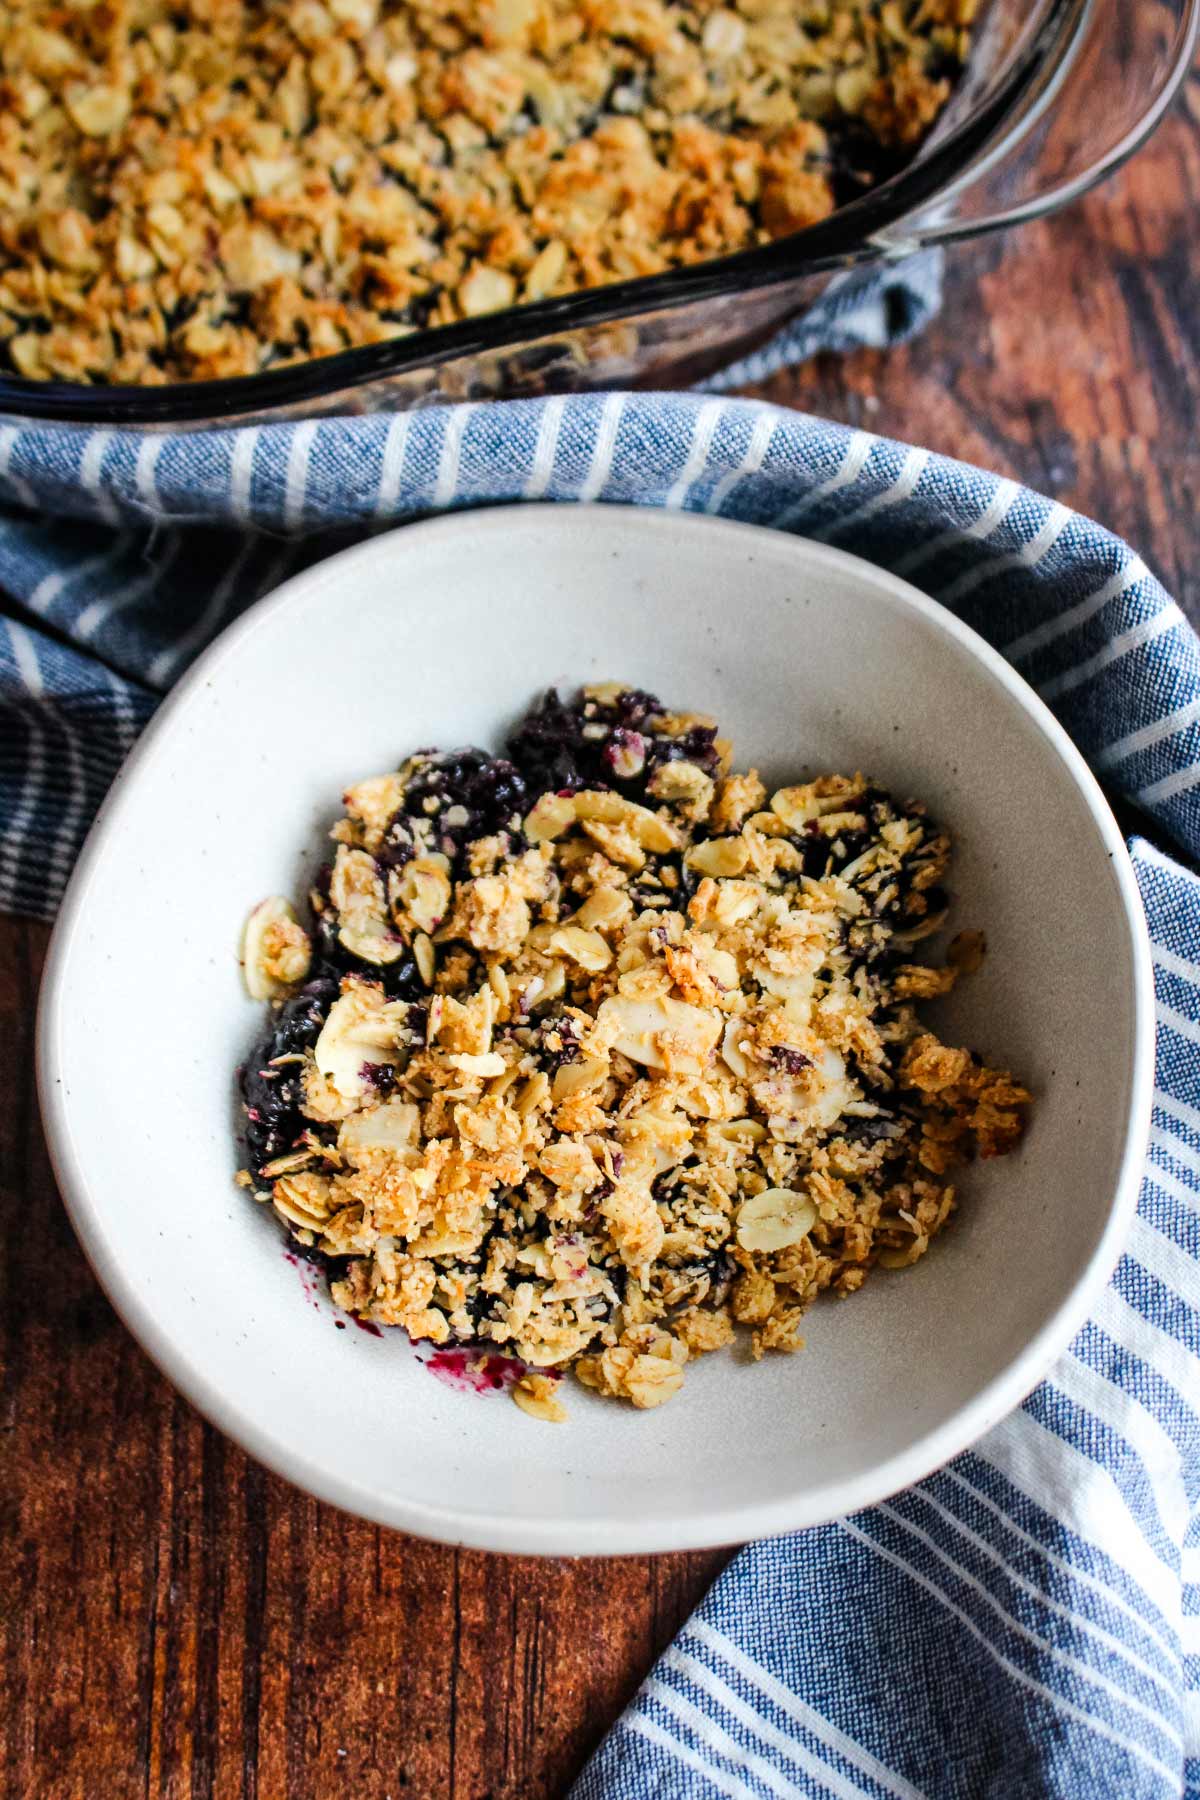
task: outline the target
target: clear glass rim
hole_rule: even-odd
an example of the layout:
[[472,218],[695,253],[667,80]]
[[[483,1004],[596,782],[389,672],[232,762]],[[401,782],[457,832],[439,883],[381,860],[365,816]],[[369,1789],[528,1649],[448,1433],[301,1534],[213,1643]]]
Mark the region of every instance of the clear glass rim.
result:
[[[944,225],[934,222],[917,227],[922,243],[951,243],[1034,221],[1078,200],[1123,165],[1156,130],[1191,67],[1200,39],[1200,0],[1183,0],[1180,27],[1176,35],[1170,67],[1138,120],[1098,158],[1079,173],[990,216],[947,221]],[[1069,61],[1056,72],[1028,118],[1023,118],[1015,135],[1020,136],[1053,104],[1060,86],[1070,75]],[[957,191],[1001,159],[1007,146],[1003,141],[989,151],[982,170],[972,169],[950,184],[945,198],[952,199]],[[1089,10],[1097,0],[1084,0],[1085,10]]]
[[[246,376],[158,386],[45,382],[0,375],[0,415],[76,424],[147,426],[223,421],[321,401],[357,388],[456,360],[709,299],[733,296],[786,280],[844,269],[880,253],[879,235],[953,185],[1031,90],[1079,11],[1079,0],[1051,0],[1046,16],[994,92],[970,116],[895,175],[815,225],[764,246],[698,264],[549,299]],[[1079,192],[1111,167],[1115,157],[1073,186]],[[1014,136],[1027,128],[1022,116],[1013,121]],[[959,235],[986,228],[966,223]],[[1156,123],[1168,92],[1146,129]],[[1139,128],[1132,149],[1146,132]]]

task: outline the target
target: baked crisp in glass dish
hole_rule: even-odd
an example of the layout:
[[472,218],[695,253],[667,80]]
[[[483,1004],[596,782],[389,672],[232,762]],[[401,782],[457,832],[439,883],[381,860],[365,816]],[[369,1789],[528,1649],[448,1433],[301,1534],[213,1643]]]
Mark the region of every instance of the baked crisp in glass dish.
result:
[[571,705],[548,693],[515,731],[502,759],[476,749],[418,755],[346,792],[335,857],[312,889],[308,930],[283,898],[259,904],[247,922],[242,957],[251,994],[275,1006],[269,1033],[242,1072],[249,1166],[238,1179],[277,1212],[298,1244],[327,1265],[336,1305],[375,1325],[401,1325],[412,1339],[506,1354],[525,1366],[513,1397],[535,1417],[564,1417],[554,1383],[567,1368],[596,1391],[651,1408],[679,1391],[689,1358],[731,1343],[744,1325],[752,1358],[799,1349],[802,1315],[820,1292],[853,1295],[873,1269],[914,1265],[955,1210],[954,1164],[1014,1148],[1031,1098],[1014,1077],[938,1040],[918,1011],[980,962],[982,937],[960,932],[940,967],[921,962],[916,947],[944,925],[950,840],[918,804],[902,804],[861,776],[826,775],[769,793],[755,772],[737,773],[711,719],[667,710],[652,695],[613,684],[589,688]]
[[377,0],[106,0],[100,5],[11,0],[0,9],[0,365],[32,379],[151,384],[237,376],[537,300],[719,257],[799,231],[902,164],[937,116],[966,57],[976,0]]

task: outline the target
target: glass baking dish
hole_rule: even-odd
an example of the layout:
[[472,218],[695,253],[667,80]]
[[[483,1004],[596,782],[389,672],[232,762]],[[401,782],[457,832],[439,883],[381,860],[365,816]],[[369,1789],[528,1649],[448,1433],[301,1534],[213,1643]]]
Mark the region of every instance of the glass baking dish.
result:
[[694,266],[526,305],[245,377],[156,387],[98,386],[0,377],[0,416],[136,428],[188,428],[406,408],[448,400],[498,398],[583,388],[645,386],[696,381],[748,350],[812,304],[833,274],[1036,217],[1078,196],[1127,157],[1156,125],[1191,63],[1200,0],[984,0],[970,63],[934,130],[906,168],[813,227],[760,248]]

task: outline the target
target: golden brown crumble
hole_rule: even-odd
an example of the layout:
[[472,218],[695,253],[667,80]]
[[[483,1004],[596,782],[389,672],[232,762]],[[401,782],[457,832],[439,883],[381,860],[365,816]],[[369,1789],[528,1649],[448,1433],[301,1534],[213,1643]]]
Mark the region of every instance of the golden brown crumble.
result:
[[472,751],[421,755],[347,792],[331,866],[313,890],[311,942],[285,901],[264,902],[251,914],[243,944],[248,985],[277,1006],[271,1034],[243,1080],[250,1121],[250,1186],[282,1216],[298,1243],[329,1261],[336,1304],[378,1325],[402,1325],[412,1339],[499,1349],[526,1366],[513,1397],[532,1418],[561,1417],[551,1381],[568,1367],[591,1389],[650,1409],[680,1391],[689,1358],[724,1346],[746,1326],[751,1357],[800,1349],[802,1315],[820,1293],[854,1294],[872,1269],[911,1266],[945,1225],[957,1201],[949,1171],[974,1155],[1004,1155],[1018,1143],[1030,1095],[1008,1074],[938,1040],[917,1012],[981,960],[981,934],[960,933],[942,967],[914,961],[914,948],[942,927],[950,841],[917,804],[901,805],[862,776],[827,776],[769,791],[754,771],[734,775],[711,720],[669,712],[650,696],[612,684],[587,690],[571,708],[549,695],[512,738],[509,762]]
[[240,375],[538,299],[717,257],[804,228],[913,149],[944,103],[966,50],[976,0],[285,0],[9,0],[0,10],[0,357],[22,376],[80,381],[156,383]]

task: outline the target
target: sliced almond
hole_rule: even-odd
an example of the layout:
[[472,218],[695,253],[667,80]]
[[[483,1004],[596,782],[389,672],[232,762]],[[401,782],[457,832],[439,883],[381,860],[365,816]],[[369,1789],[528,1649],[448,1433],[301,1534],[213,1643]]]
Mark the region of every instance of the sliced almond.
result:
[[835,79],[834,87],[838,105],[846,112],[854,116],[861,112],[866,101],[876,84],[876,78],[870,66],[861,64],[842,70]]
[[339,843],[330,880],[330,898],[342,924],[358,928],[369,917],[384,918],[385,908],[383,883],[378,864],[366,851]]
[[502,1056],[496,1052],[487,1052],[482,1054],[457,1053],[448,1055],[446,1060],[449,1065],[466,1075],[487,1078],[503,1074],[507,1068]]
[[556,1383],[548,1377],[539,1375],[525,1375],[511,1389],[513,1400],[524,1413],[537,1420],[548,1422],[563,1422],[568,1418],[567,1410],[556,1396]]
[[226,209],[239,203],[241,199],[241,190],[219,170],[214,167],[205,170],[202,179],[202,184],[209,200],[219,209]]
[[380,990],[356,985],[333,1004],[314,1048],[316,1067],[343,1099],[356,1099],[369,1089],[362,1072],[365,1065],[395,1066],[401,1055],[397,1036],[403,1028],[408,1009],[404,1002],[385,1003]]
[[824,1045],[816,1056],[816,1066],[825,1084],[814,1106],[814,1112],[817,1124],[826,1129],[832,1127],[849,1107],[861,1098],[861,1092],[849,1078],[843,1057],[830,1046]]
[[554,840],[560,837],[576,822],[574,796],[548,793],[540,797],[525,819],[523,829],[525,837],[533,844]]
[[525,834],[534,843],[561,837],[575,821],[626,828],[641,847],[662,854],[679,847],[681,840],[675,827],[660,815],[616,793],[599,790],[583,790],[572,795],[546,794],[539,799],[525,820]]
[[549,947],[552,953],[568,957],[589,972],[598,972],[607,967],[612,959],[612,953],[604,938],[598,932],[585,929],[578,925],[572,924],[563,927],[553,933]]
[[247,156],[245,166],[252,194],[257,197],[266,197],[282,187],[294,181],[300,167],[296,159],[288,157]]
[[539,299],[550,293],[562,277],[567,261],[567,247],[561,240],[553,239],[545,245],[530,268],[525,278],[525,294],[531,300]]
[[436,956],[433,944],[429,936],[423,932],[417,932],[413,942],[413,951],[418,970],[426,987],[432,987],[436,972]]
[[769,837],[774,836],[787,836],[791,828],[783,817],[773,812],[762,812],[751,815],[744,824],[753,831]]
[[773,813],[790,829],[800,830],[811,821],[819,817],[819,809],[808,785],[800,785],[779,790],[772,796],[770,804]]
[[407,950],[404,942],[392,932],[382,918],[368,917],[356,926],[345,926],[339,932],[339,941],[349,953],[376,966],[385,966],[402,958]]
[[245,922],[241,951],[245,984],[251,997],[257,1000],[272,1000],[285,997],[308,973],[311,961],[311,945],[307,934],[299,924],[292,904],[283,896],[271,896],[254,908]]
[[741,1079],[747,1079],[751,1073],[749,1057],[753,1055],[749,1045],[749,1030],[744,1019],[734,1016],[726,1026],[722,1040],[721,1057],[732,1072]]
[[[61,33],[31,22],[20,36],[14,31],[11,46],[15,51],[19,45],[25,62],[34,74],[46,80],[56,80],[76,69],[86,66],[86,60],[82,51]],[[31,20],[37,18],[37,13],[28,16]]]
[[519,1116],[525,1117],[544,1106],[550,1098],[550,1080],[543,1071],[538,1071],[525,1082],[515,1100],[515,1110]]
[[98,263],[91,220],[78,208],[69,207],[43,214],[38,224],[38,239],[45,256],[60,268],[82,272],[95,268]]
[[770,799],[771,811],[791,829],[798,830],[811,821],[828,814],[844,811],[852,800],[861,797],[865,784],[862,777],[825,776],[809,783],[777,790]]
[[597,1015],[598,1027],[612,1047],[638,1064],[684,1074],[699,1074],[705,1069],[721,1031],[721,1018],[713,1012],[665,997],[644,998],[620,995],[605,1000]]
[[498,1006],[495,990],[489,982],[478,989],[465,1003],[461,1026],[464,1035],[459,1037],[454,1047],[482,1054],[491,1051]]
[[491,963],[488,969],[488,979],[489,985],[500,1007],[505,1008],[511,1004],[511,990],[507,974],[500,963]]
[[157,260],[152,251],[128,233],[123,233],[117,240],[115,255],[117,271],[122,280],[130,282],[147,279],[154,274],[157,268]]
[[805,1072],[805,1079],[794,1081],[778,1075],[771,1077],[769,1107],[776,1132],[783,1130],[788,1120],[798,1121],[806,1131],[813,1128],[830,1129],[849,1107],[861,1099],[861,1092],[848,1077],[845,1062],[841,1055],[829,1045],[823,1045],[815,1053],[814,1068]]
[[341,1124],[338,1137],[338,1149],[353,1163],[363,1152],[380,1152],[390,1155],[402,1155],[415,1149],[420,1131],[420,1110],[415,1103],[393,1098],[372,1109],[353,1114]]
[[261,1173],[267,1179],[274,1180],[282,1176],[294,1174],[311,1169],[315,1159],[312,1151],[307,1148],[285,1154],[262,1166]]
[[427,1258],[438,1256],[459,1257],[472,1254],[479,1246],[479,1233],[466,1230],[454,1230],[445,1225],[434,1224],[411,1244],[411,1253],[414,1257]]
[[737,877],[745,871],[749,858],[749,848],[741,836],[713,838],[695,845],[687,852],[685,859],[688,866],[700,873],[718,878]]
[[714,795],[714,782],[697,764],[682,760],[659,764],[648,784],[648,790],[655,797],[663,800],[686,803],[693,816],[702,817],[706,815]]
[[763,992],[781,1000],[797,1003],[811,1002],[816,977],[813,972],[783,973],[758,965],[752,972]]
[[622,889],[611,887],[601,887],[594,890],[579,908],[574,917],[573,923],[592,931],[599,929],[619,930],[627,924],[632,914],[633,906],[629,897]]
[[737,1215],[736,1236],[741,1247],[752,1252],[772,1252],[797,1244],[809,1234],[818,1216],[816,1205],[806,1196],[789,1188],[771,1188],[743,1203]]
[[697,934],[692,943],[693,952],[699,962],[723,991],[730,992],[738,988],[740,981],[737,959],[729,952],[719,948],[709,940]]
[[[613,773],[618,779],[627,781],[635,779],[645,770],[647,742],[643,735],[631,729],[612,733],[607,749],[606,759]],[[589,732],[585,726],[585,736]]]
[[330,13],[343,24],[349,26],[354,35],[361,35],[369,31],[374,24],[379,10],[375,0],[328,0]]
[[516,282],[508,272],[477,262],[458,287],[458,299],[465,316],[476,316],[500,310],[512,304],[516,294]]
[[389,880],[389,895],[396,920],[428,934],[434,932],[448,910],[451,896],[450,863],[440,852],[414,859],[392,874]]
[[665,853],[679,848],[681,841],[677,828],[658,814],[616,793],[597,790],[582,790],[574,796],[575,817],[582,821],[594,820],[604,824],[627,826],[642,847],[657,853]]
[[721,10],[709,14],[702,35],[702,42],[705,53],[717,61],[726,61],[740,54],[746,43],[746,25],[736,12]]
[[628,824],[617,825],[589,819],[582,822],[583,831],[601,850],[609,860],[635,873],[640,872],[646,864],[646,854]]
[[312,1173],[281,1177],[275,1184],[272,1198],[275,1209],[291,1222],[305,1229],[321,1229],[333,1211],[332,1188],[328,1178]]
[[127,90],[109,83],[99,83],[67,94],[64,99],[66,110],[79,131],[90,137],[108,136],[122,129],[130,115],[131,97]]
[[764,889],[755,882],[724,878],[716,889],[705,896],[706,904],[703,910],[703,923],[727,928],[755,916],[764,897]]
[[555,1073],[550,1097],[553,1105],[558,1106],[565,1100],[585,1091],[601,1086],[609,1073],[605,1064],[592,1059],[585,1058],[579,1061],[561,1064]]
[[31,331],[17,333],[7,340],[7,349],[10,359],[19,374],[36,380],[51,371],[44,365],[42,351],[45,341],[41,334]]
[[680,1365],[656,1355],[640,1355],[635,1357],[625,1379],[625,1392],[637,1410],[646,1410],[656,1407],[677,1394],[683,1384],[684,1370]]
[[766,1128],[761,1122],[750,1117],[713,1123],[709,1129],[716,1137],[734,1143],[753,1143],[763,1141],[767,1135]]

